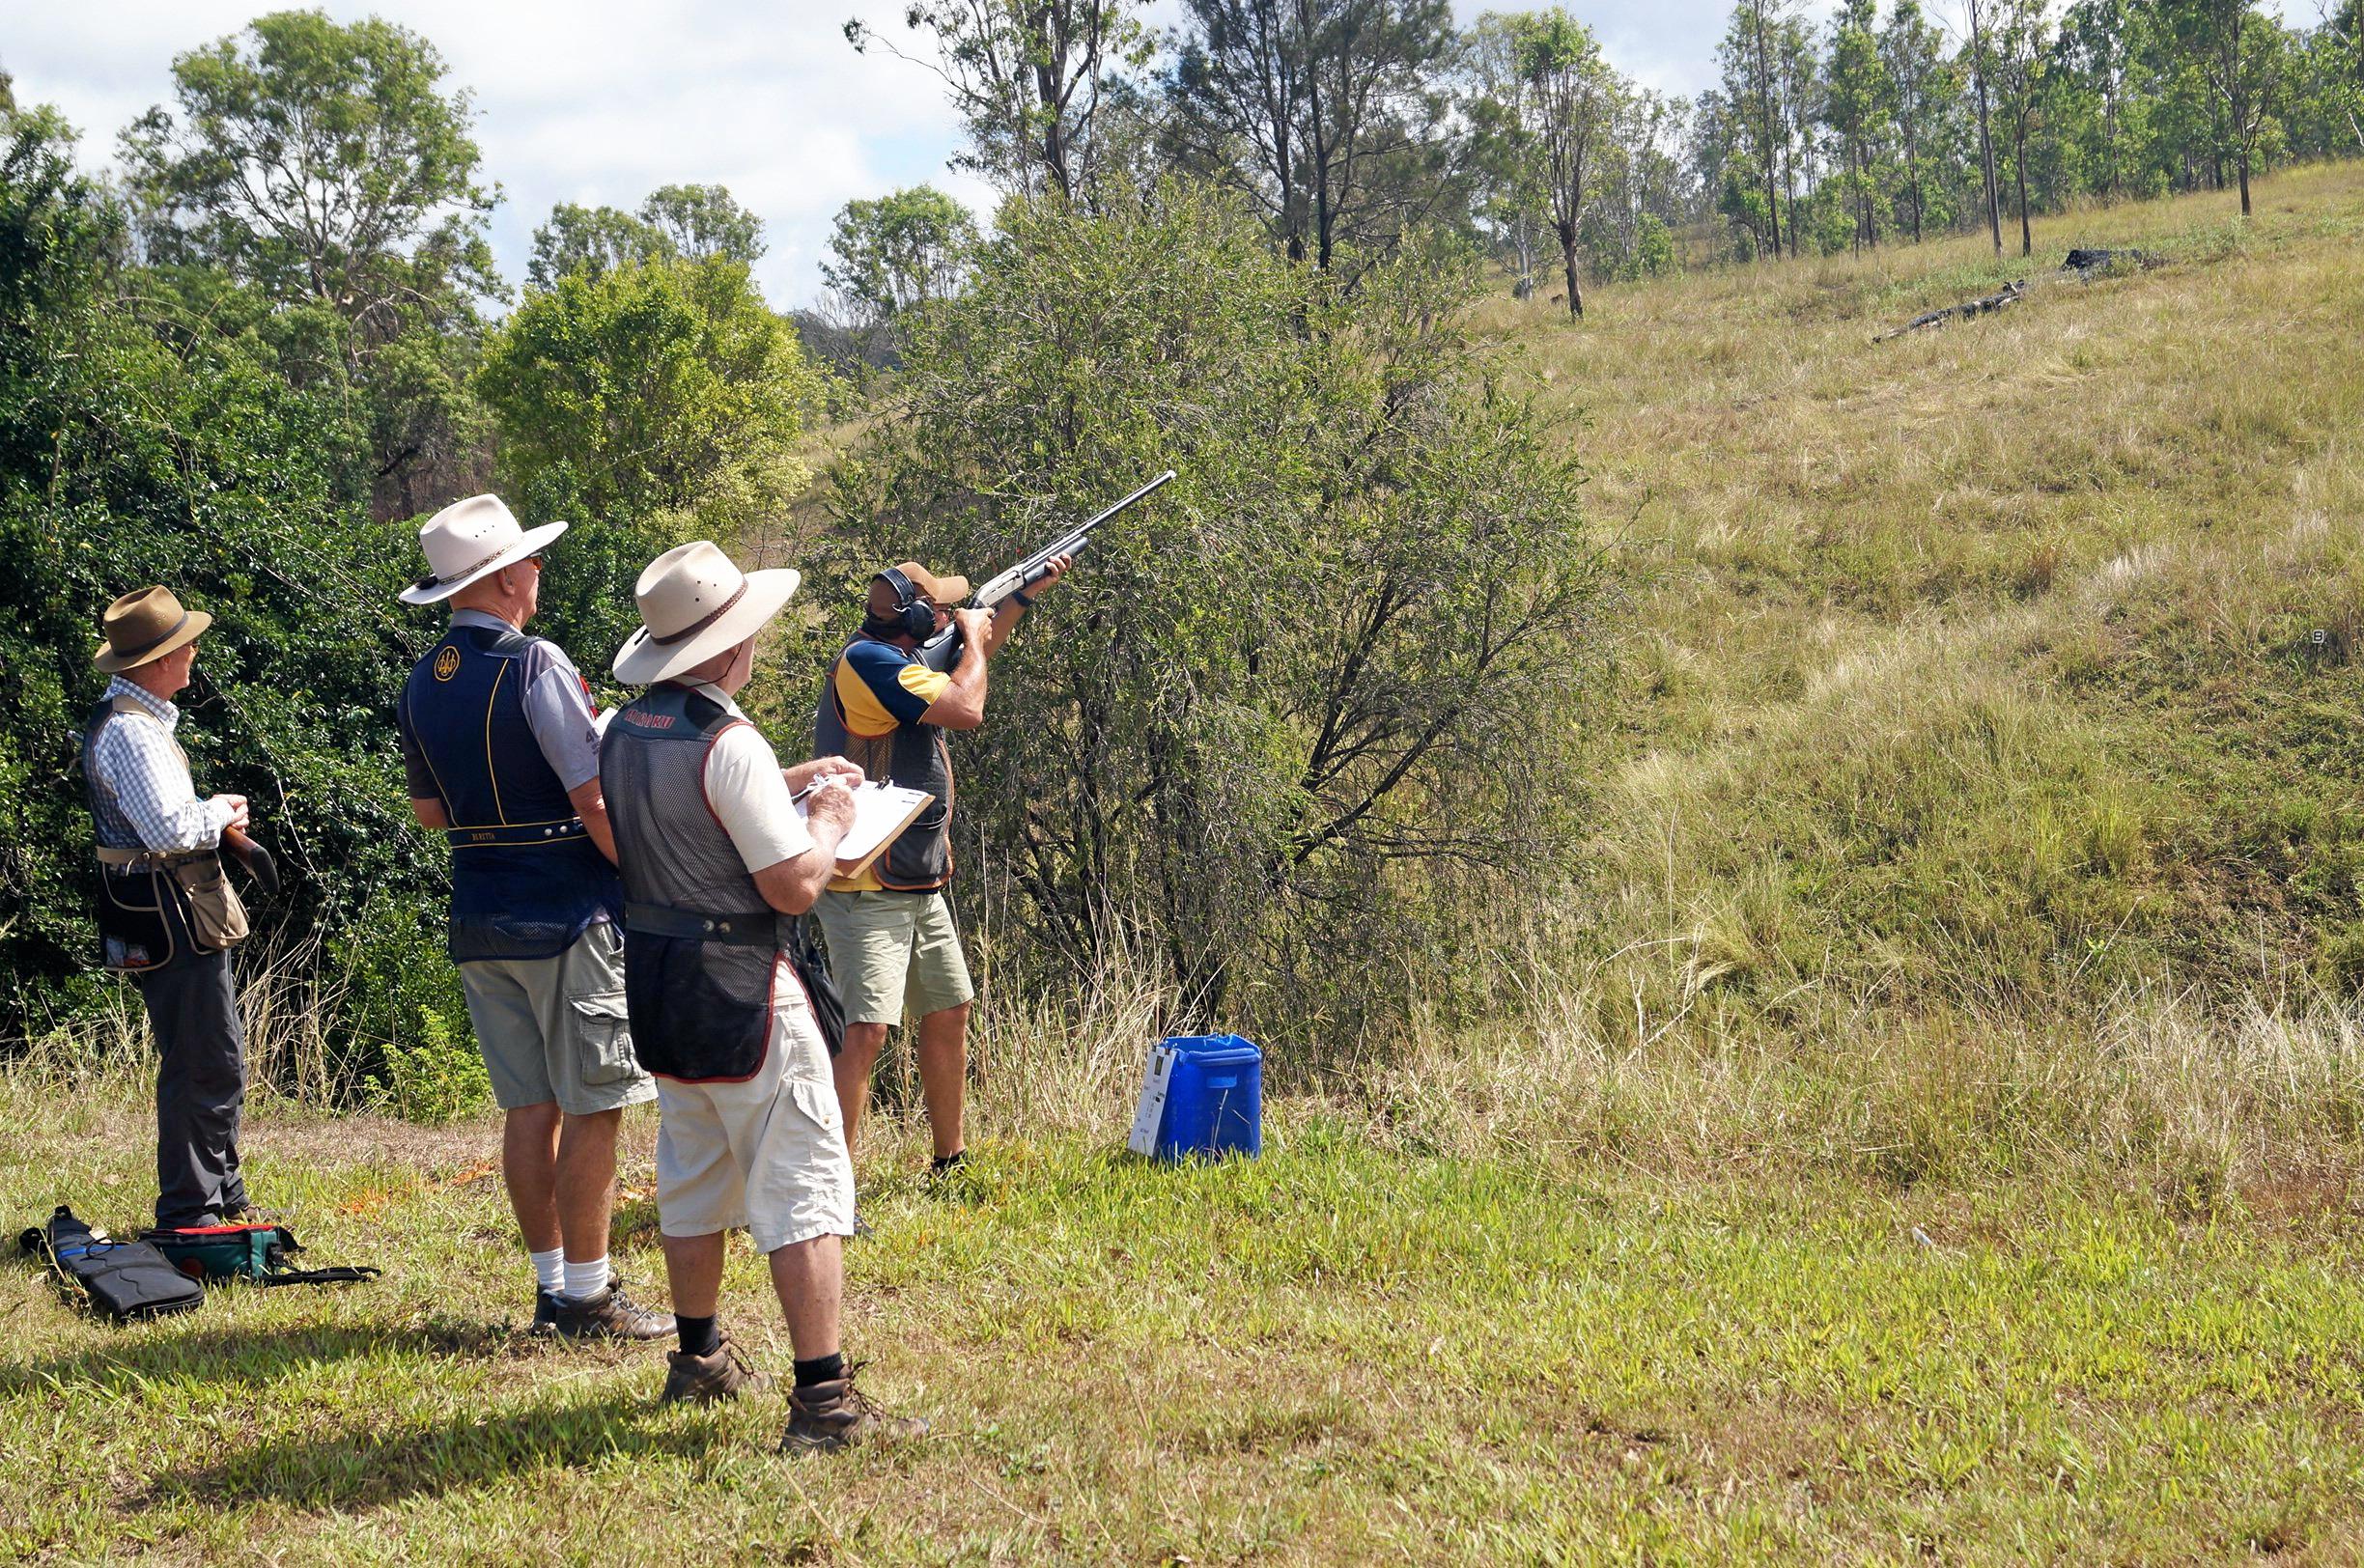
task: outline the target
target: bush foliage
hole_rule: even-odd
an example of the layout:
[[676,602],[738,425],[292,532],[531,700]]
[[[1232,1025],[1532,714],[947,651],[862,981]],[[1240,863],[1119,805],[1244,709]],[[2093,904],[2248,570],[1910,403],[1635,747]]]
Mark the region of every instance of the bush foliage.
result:
[[10,120],[0,174],[0,543],[14,565],[0,586],[0,783],[14,828],[0,858],[0,953],[14,1033],[59,1022],[92,999],[89,824],[77,764],[80,727],[106,682],[91,665],[98,611],[123,591],[160,580],[218,618],[201,651],[181,734],[203,788],[249,795],[261,835],[290,873],[288,896],[260,910],[260,948],[309,947],[348,973],[343,1035],[382,1039],[424,1005],[451,1003],[457,986],[439,957],[440,853],[413,825],[385,741],[395,689],[428,633],[396,614],[393,594],[411,572],[408,531],[372,523],[348,458],[332,445],[338,410],[285,378],[260,335],[186,334],[120,264],[123,217],[70,164],[69,134],[53,117],[32,112]]
[[1241,214],[1206,196],[1168,185],[1094,215],[1055,201],[1006,207],[967,291],[916,313],[891,413],[836,474],[835,502],[877,561],[908,556],[982,577],[1167,466],[1181,480],[1096,535],[1088,557],[997,660],[992,721],[961,742],[961,850],[1018,914],[1017,972],[1055,978],[1092,955],[1112,915],[1152,923],[1175,978],[1205,1013],[1292,1040],[1349,1038],[1445,978],[1449,916],[1555,856],[1574,801],[1547,769],[1598,580],[1576,508],[1577,473],[1453,324],[1473,280],[1456,266],[1381,264],[1349,287],[1277,255]]

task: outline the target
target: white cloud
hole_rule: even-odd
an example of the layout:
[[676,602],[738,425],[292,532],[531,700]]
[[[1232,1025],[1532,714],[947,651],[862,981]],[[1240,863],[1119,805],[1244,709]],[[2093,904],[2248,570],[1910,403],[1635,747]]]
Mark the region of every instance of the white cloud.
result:
[[[343,21],[374,13],[425,35],[452,67],[446,83],[473,93],[485,175],[504,190],[492,229],[503,274],[521,277],[533,229],[558,201],[633,208],[656,184],[718,182],[765,220],[770,247],[757,275],[777,305],[814,299],[831,217],[844,201],[928,181],[989,215],[991,191],[946,167],[961,133],[931,71],[877,51],[858,55],[840,34],[849,14],[902,34],[897,0],[799,0],[787,6],[690,0],[662,4],[586,0],[556,4],[490,0],[327,0],[326,10]],[[21,101],[54,103],[83,131],[85,163],[111,163],[117,132],[151,105],[169,101],[172,57],[241,29],[259,8],[211,0],[98,5],[12,4],[0,55]]]

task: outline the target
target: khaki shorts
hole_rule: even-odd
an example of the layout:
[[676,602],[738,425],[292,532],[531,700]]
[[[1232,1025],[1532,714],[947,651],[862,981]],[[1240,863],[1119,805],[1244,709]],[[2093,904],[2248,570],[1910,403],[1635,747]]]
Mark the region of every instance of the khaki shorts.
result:
[[827,943],[831,976],[843,999],[849,1024],[898,1024],[907,1011],[918,1018],[971,1002],[974,993],[944,894],[886,891],[823,892],[813,906]]
[[459,965],[470,1019],[497,1104],[506,1110],[555,1102],[566,1114],[589,1115],[654,1099],[655,1082],[640,1068],[633,1050],[625,1007],[621,934],[611,922],[594,924],[560,955],[544,960],[474,960]]
[[775,987],[772,1024],[763,1064],[751,1078],[738,1082],[690,1082],[658,1079],[661,1124],[657,1153],[658,1199],[661,1234],[688,1238],[746,1227],[758,1250],[766,1253],[820,1235],[851,1235],[855,1209],[854,1176],[825,1044],[800,984],[784,972]]

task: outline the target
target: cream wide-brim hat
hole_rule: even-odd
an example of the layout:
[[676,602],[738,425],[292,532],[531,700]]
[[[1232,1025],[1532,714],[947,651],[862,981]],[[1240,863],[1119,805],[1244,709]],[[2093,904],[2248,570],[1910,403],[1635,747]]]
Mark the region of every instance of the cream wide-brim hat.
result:
[[791,568],[744,573],[713,542],[697,541],[665,552],[650,564],[635,583],[635,598],[644,624],[620,648],[611,666],[618,682],[641,685],[666,680],[747,639],[778,614],[801,583],[801,574]]
[[492,573],[540,553],[570,527],[564,520],[524,530],[497,495],[483,494],[453,503],[433,516],[419,530],[421,547],[431,569],[430,574],[400,592],[398,598],[407,604],[425,605],[442,602]]

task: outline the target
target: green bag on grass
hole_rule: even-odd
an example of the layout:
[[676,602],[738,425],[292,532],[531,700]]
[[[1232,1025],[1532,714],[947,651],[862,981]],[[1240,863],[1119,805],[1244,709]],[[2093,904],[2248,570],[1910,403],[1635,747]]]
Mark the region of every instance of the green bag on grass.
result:
[[377,1278],[380,1271],[373,1267],[336,1267],[313,1270],[295,1270],[288,1260],[303,1249],[288,1227],[271,1223],[230,1222],[213,1226],[150,1230],[142,1237],[183,1273],[206,1282],[243,1279],[266,1286],[359,1282]]

